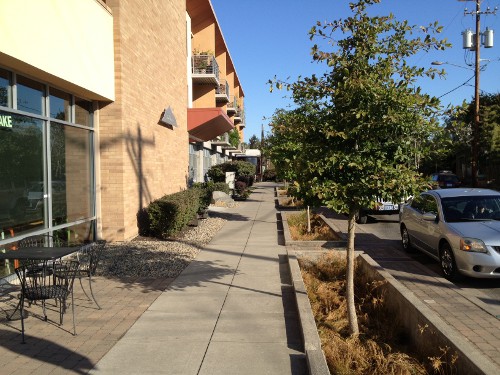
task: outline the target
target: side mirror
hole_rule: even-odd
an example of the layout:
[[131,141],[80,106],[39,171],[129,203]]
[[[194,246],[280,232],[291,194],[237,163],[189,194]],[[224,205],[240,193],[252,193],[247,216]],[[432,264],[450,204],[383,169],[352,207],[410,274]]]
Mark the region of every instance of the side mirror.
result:
[[423,214],[423,220],[428,221],[436,221],[437,217],[437,215],[433,213],[429,212],[427,212]]

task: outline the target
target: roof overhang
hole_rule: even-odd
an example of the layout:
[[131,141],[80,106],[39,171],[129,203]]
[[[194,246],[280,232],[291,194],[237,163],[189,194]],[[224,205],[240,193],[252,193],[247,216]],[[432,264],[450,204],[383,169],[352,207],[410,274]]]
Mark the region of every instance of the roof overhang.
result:
[[188,122],[188,132],[191,138],[198,140],[209,141],[233,129],[234,126],[231,120],[222,108],[188,108],[187,118]]

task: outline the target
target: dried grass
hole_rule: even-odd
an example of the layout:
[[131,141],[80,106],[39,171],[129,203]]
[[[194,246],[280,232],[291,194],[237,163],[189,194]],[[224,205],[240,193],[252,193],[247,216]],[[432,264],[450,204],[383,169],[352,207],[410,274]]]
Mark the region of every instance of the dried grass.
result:
[[422,360],[413,354],[407,336],[384,306],[384,282],[376,281],[362,281],[361,275],[356,275],[356,302],[360,336],[350,337],[345,296],[345,254],[331,251],[327,253],[318,260],[303,258],[299,260],[304,280],[329,368],[332,374],[350,375],[367,374],[373,375],[392,374],[451,374],[455,358],[450,358],[448,351],[441,349],[441,354],[435,357],[428,358],[429,362],[424,364]]
[[340,238],[337,233],[332,230],[323,220],[318,214],[311,214],[311,232],[307,233],[307,214],[305,210],[296,214],[288,215],[287,218],[290,234],[293,240],[298,241],[315,241],[313,240],[332,241],[339,240]]

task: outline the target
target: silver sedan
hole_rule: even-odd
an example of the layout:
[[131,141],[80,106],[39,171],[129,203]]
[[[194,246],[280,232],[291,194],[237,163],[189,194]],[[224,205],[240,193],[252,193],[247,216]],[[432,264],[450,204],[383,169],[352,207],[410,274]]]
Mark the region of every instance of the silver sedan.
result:
[[399,218],[403,249],[408,250],[415,248],[424,252],[439,261],[444,275],[448,280],[453,280],[462,275],[480,278],[500,278],[500,193],[490,189],[453,188],[427,191],[411,199],[401,207]]

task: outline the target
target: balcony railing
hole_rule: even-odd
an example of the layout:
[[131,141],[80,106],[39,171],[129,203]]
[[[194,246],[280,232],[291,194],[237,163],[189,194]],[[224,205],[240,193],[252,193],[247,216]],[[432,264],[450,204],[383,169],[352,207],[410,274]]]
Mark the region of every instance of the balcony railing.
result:
[[242,121],[243,123],[244,115],[244,110],[242,108],[238,108],[234,117],[234,123],[237,124],[237,123],[241,125]]
[[217,146],[230,146],[229,138],[229,134],[227,132],[219,136],[212,140],[211,141],[212,145]]
[[232,114],[236,113],[239,108],[239,105],[236,97],[234,96],[232,96],[229,103],[227,105],[227,112]]
[[222,79],[220,79],[220,83],[219,84],[216,88],[216,101],[221,102],[229,102],[229,84],[226,80]]
[[192,55],[192,75],[193,81],[200,83],[212,83],[218,85],[219,83],[219,69],[217,61],[213,55],[199,54],[201,55]]

